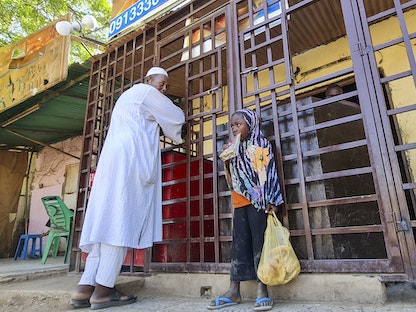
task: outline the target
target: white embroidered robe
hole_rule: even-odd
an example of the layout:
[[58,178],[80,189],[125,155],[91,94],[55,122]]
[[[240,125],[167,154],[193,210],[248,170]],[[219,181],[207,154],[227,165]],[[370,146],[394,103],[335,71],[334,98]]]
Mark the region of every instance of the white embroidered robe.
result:
[[182,142],[181,135],[181,127],[185,121],[184,113],[168,98],[151,85],[141,83],[135,85],[123,93],[117,101],[112,114],[109,129],[99,159],[88,203],[80,240],[80,247],[84,252],[89,252],[93,243],[102,243],[133,248],[144,248],[152,246],[153,242],[162,241],[162,203],[160,136],[160,127],[166,136],[178,143]]

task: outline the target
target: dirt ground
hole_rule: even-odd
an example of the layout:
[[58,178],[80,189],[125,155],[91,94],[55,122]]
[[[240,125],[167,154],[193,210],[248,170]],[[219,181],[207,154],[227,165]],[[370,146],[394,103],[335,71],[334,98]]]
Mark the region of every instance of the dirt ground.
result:
[[[79,280],[79,275],[69,275],[65,273],[62,273],[50,276],[29,277],[26,279],[21,277],[17,278],[12,278],[8,281],[3,279],[0,283],[0,311],[14,311],[37,312],[39,311],[46,312],[74,311],[72,307],[69,303],[71,292],[76,286]],[[144,284],[144,278],[139,278],[123,277],[119,279],[118,288],[123,291],[138,293]],[[89,311],[89,309],[76,310],[79,311]]]
[[28,312],[47,311],[65,311],[72,310],[69,304],[70,289],[76,285],[78,277],[61,279],[56,276],[47,276],[43,277],[37,277],[25,280],[20,278],[12,278],[10,281],[4,280],[0,283],[0,311],[24,311]]
[[0,299],[1,300],[0,309],[2,311],[23,311],[27,312],[50,311],[66,311],[72,308],[68,305],[64,304],[64,301],[66,301],[65,295],[52,294],[40,295],[38,294],[32,295],[28,293],[22,294],[17,293],[15,294],[11,294],[7,296],[1,296]]

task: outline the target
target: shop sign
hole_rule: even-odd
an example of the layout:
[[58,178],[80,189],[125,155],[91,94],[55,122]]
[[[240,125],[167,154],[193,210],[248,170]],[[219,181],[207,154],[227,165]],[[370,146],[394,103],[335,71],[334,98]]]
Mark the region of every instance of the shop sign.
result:
[[[11,45],[0,48],[0,112],[4,111],[11,107],[16,105],[66,79],[68,70],[69,37],[65,37],[58,34],[55,28],[56,21],[55,21],[37,32]],[[59,20],[67,19],[69,17],[65,17]]]
[[[110,23],[110,28],[108,37],[110,38],[124,30],[134,25],[137,25],[158,17],[159,15],[164,13],[178,4],[184,1],[172,0],[136,0],[124,1],[114,0],[113,5],[113,17]],[[127,5],[131,5],[130,6],[126,8]]]

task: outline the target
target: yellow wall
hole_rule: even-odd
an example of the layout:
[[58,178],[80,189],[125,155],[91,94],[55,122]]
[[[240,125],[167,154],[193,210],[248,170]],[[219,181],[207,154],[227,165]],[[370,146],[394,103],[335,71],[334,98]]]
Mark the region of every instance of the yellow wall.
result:
[[[317,47],[299,55],[293,56],[293,68],[299,67],[300,71],[294,79],[297,84],[321,77],[352,66],[348,39],[344,37],[328,44]],[[405,49],[402,43],[375,53],[376,62],[382,72],[388,76],[410,69]],[[402,107],[416,103],[416,88],[412,78],[406,78],[389,83],[389,90],[393,107]],[[396,18],[391,18],[370,27],[373,45],[377,45],[402,36],[400,28]],[[416,112],[401,114],[396,118],[402,135],[403,143],[416,142]],[[416,32],[416,10],[405,13],[408,33]],[[416,151],[407,151],[406,156],[411,172],[416,173]],[[284,65],[277,65],[275,69],[275,76],[277,81],[284,81],[286,77]],[[259,88],[266,87],[269,82],[269,74],[266,70],[259,73]],[[331,82],[327,82],[309,87],[299,91],[299,93],[321,88]],[[246,77],[248,91],[254,91],[254,81],[252,76]],[[212,152],[212,140],[204,142],[204,154]],[[204,128],[205,135],[211,134],[212,124],[207,121]],[[228,110],[227,88],[223,90],[224,94],[225,110]],[[352,75],[335,78],[332,82],[345,79]],[[205,100],[211,107],[211,99],[208,95]],[[246,97],[245,102],[253,101],[253,97]],[[289,96],[287,94],[278,98],[282,100]],[[262,106],[270,103],[263,102]],[[277,91],[283,91],[284,87]],[[413,181],[416,180],[413,174]],[[416,45],[416,39],[413,44]]]
[[[399,44],[382,50],[379,54],[379,66],[383,69],[385,76],[390,76],[401,72],[410,70],[410,66],[406,50],[404,44]],[[408,77],[388,83],[389,91],[394,108],[404,107],[409,105],[416,104],[416,90],[415,83],[412,77]],[[397,19],[391,18],[374,26],[371,30],[373,41],[375,45],[401,37],[401,31]],[[397,117],[403,144],[416,142],[416,111],[400,114]],[[406,156],[411,173],[413,182],[415,182],[416,166],[416,150],[411,150],[406,152]],[[405,13],[406,25],[408,29],[408,33],[412,33],[416,32],[416,10]],[[413,59],[415,56],[415,48],[416,40],[413,40]]]
[[[295,83],[300,83],[321,77],[352,66],[352,62],[350,58],[350,51],[348,39],[345,37],[328,44],[317,47],[299,55],[293,57],[293,68],[300,67],[300,72],[295,79]],[[404,44],[398,44],[375,53],[376,63],[385,76],[390,76],[401,72],[410,70],[410,67]],[[409,77],[388,83],[388,87],[391,98],[391,105],[395,108],[416,104],[416,90],[415,83],[412,77]],[[370,30],[374,46],[401,37],[401,32],[397,18],[391,18],[371,26]],[[397,116],[397,120],[401,134],[402,144],[416,142],[416,110],[408,113],[404,113]],[[412,177],[413,182],[416,182],[416,150],[411,150],[406,152],[406,157]],[[416,32],[416,9],[405,13],[406,25],[409,34]],[[284,77],[283,65],[279,65],[281,67],[276,69],[276,73]],[[319,85],[315,85],[306,89],[301,91],[303,92],[322,87]],[[413,58],[416,53],[416,39],[413,40]],[[263,77],[259,74],[260,79],[267,79],[266,72]],[[333,80],[335,81],[347,78],[347,76]]]

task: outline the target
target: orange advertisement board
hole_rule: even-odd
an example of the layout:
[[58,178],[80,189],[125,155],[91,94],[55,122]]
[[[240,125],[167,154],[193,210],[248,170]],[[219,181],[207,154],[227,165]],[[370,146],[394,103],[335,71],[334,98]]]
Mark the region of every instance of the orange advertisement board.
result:
[[[37,32],[17,42],[5,47],[0,47],[0,112],[1,112],[24,101],[32,96],[49,88],[66,79],[68,70],[69,37],[60,36],[55,29],[56,21]],[[65,16],[59,20],[68,20],[69,16]]]
[[121,0],[113,0],[112,11],[111,15],[111,19],[119,15],[127,9],[139,1],[137,0],[125,0],[127,1]]

